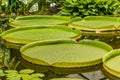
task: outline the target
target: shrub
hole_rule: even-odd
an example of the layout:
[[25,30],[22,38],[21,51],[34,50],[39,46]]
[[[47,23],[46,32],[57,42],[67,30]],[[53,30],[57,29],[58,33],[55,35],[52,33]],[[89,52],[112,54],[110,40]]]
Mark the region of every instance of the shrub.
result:
[[120,6],[120,2],[117,0],[61,0],[62,4],[61,11],[60,13],[63,15],[79,16],[84,17],[90,15],[95,15],[93,16],[100,15],[117,15],[119,12]]

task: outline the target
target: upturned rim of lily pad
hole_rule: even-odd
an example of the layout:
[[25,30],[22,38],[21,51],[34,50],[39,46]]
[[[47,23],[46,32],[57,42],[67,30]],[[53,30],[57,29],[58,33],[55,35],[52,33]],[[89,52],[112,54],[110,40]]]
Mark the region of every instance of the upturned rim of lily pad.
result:
[[[101,31],[111,31],[120,30],[120,17],[116,17],[106,16],[88,16],[82,19],[78,17],[72,18],[70,22],[72,23],[68,24],[70,25],[68,26],[76,29],[79,29],[85,31],[96,31],[94,32],[98,31],[96,32]],[[101,24],[105,23],[104,24],[104,25]]]
[[[44,35],[44,34],[40,34],[40,33],[36,32],[37,29],[40,31],[44,30],[45,29],[49,31],[50,30],[50,32],[52,32],[52,34],[55,33],[56,34],[56,32],[58,32],[59,31],[59,34],[56,35],[59,35],[58,37],[56,36],[55,40],[57,38],[59,38],[60,35],[61,35],[62,32],[65,32],[65,33],[70,33],[66,35],[67,37],[65,37],[65,34],[62,37],[60,37],[60,39],[64,39],[65,38],[65,39],[75,39],[80,36],[79,35],[81,35],[81,31],[77,29],[76,30],[73,30],[73,29],[67,26],[63,26],[63,25],[62,26],[59,26],[57,25],[57,26],[36,26],[36,27],[20,27],[20,28],[13,28],[3,32],[1,35],[1,36],[3,40],[7,41],[7,42],[10,42],[10,43],[16,43],[16,44],[25,44],[42,39],[42,37],[40,39],[37,39],[38,36],[36,36],[36,35],[40,34],[40,35]],[[34,37],[36,36],[36,38],[37,40],[34,40],[34,38],[33,39],[29,32],[26,35],[23,36],[28,36],[28,37],[31,37],[31,38],[28,39],[25,39],[21,37],[20,38],[17,38],[17,37],[20,36],[20,34],[17,37],[13,37],[10,34],[19,33],[19,32],[23,32],[27,30],[31,32],[32,31],[32,32],[36,32],[36,35],[34,35],[34,33],[33,33]],[[49,37],[49,34],[51,34],[51,33],[49,33],[44,31],[44,33],[46,33],[46,35],[48,34]],[[54,32],[53,31],[51,31],[51,29],[54,30]],[[51,35],[51,38],[52,36],[54,37],[54,35]],[[46,39],[49,39],[49,38],[47,38],[47,36],[46,36]],[[23,33],[21,35],[23,35]],[[71,36],[70,34],[72,34]],[[9,37],[8,35],[10,35]],[[43,32],[40,32],[43,33]],[[57,29],[57,31],[56,30]],[[73,34],[75,34],[73,35]],[[55,30],[54,29],[55,29]],[[61,32],[61,33],[60,32]],[[38,33],[38,34],[37,33]]]
[[[103,58],[103,66],[104,70],[111,74],[112,75],[116,76],[116,77],[120,78],[120,71],[117,67],[119,66],[115,65],[116,64],[120,65],[119,61],[120,63],[119,59],[120,61],[120,49],[115,49],[113,50],[109,52],[108,51],[108,55],[107,53]],[[114,63],[114,64],[113,65],[113,63]],[[112,65],[112,66],[111,67],[111,65]]]
[[[9,26],[14,28],[23,27],[29,27],[33,26],[31,27],[38,26],[43,26],[43,25],[42,23],[31,25],[29,25],[29,23],[24,24],[18,23],[22,21],[31,20],[32,22],[32,19],[34,23],[34,19],[37,19],[39,23],[39,20],[46,19],[46,23],[46,24],[44,24],[46,26],[60,25],[67,25],[69,22],[71,18],[70,16],[66,16],[54,15],[31,15],[29,16],[19,16],[15,18],[17,19],[10,19],[9,22],[8,26],[9,24]],[[51,19],[53,20],[54,18],[54,23],[55,21],[55,20],[59,20],[60,22],[57,21],[56,23],[52,24],[50,23],[51,24],[47,24],[48,23],[47,20],[48,20]],[[16,24],[16,22],[17,22],[17,23]]]
[[[59,40],[54,40],[38,41],[34,42],[24,45],[20,50],[22,58],[27,61],[35,64],[38,65],[51,66],[49,67],[53,66],[51,67],[67,68],[74,68],[87,67],[99,64],[103,63],[102,62],[102,55],[101,57],[90,61],[78,62],[57,62],[49,63],[41,59],[39,59],[32,57],[28,56],[25,51],[35,47],[37,46],[38,49],[40,45],[40,47],[42,46],[49,45],[48,47],[50,46],[51,47],[50,45],[65,44],[72,44],[84,46],[94,47],[92,48],[96,47],[100,49],[105,50],[106,53],[105,54],[113,49],[112,48],[112,47],[107,44],[103,42],[91,40],[82,40],[78,42],[74,40],[70,39],[66,39],[62,40],[58,39]],[[64,51],[61,50],[63,54]],[[90,56],[86,55],[87,57],[91,56],[89,55]],[[89,50],[88,52],[90,52]],[[80,53],[79,51],[78,53]],[[46,50],[47,52],[47,49]]]

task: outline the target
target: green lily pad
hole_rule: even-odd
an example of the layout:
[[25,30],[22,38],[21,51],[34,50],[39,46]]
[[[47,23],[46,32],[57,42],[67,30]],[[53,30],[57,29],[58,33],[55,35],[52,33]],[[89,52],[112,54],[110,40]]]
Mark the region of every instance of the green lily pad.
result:
[[15,77],[8,77],[7,80],[21,80],[21,78],[17,76],[13,76]]
[[114,50],[113,50],[107,54],[103,57],[104,69],[109,73],[119,78],[120,78],[120,50],[118,49]]
[[77,21],[74,17],[73,19],[71,23],[70,25],[69,23],[69,26],[75,28],[88,31],[105,31],[114,30],[118,30],[120,25],[120,18],[119,17],[115,17],[101,16],[89,16],[87,17],[86,17],[83,19],[80,18],[79,21],[77,18]]
[[27,61],[32,63],[34,66],[34,64],[37,65],[49,66],[63,68],[76,68],[92,66],[98,64],[102,63],[102,57],[111,50],[112,50],[112,47],[107,44],[103,42],[96,41],[90,40],[82,40],[79,42],[78,42],[74,40],[51,40],[47,41],[38,41],[31,43],[28,44],[22,47],[20,50],[22,58]]
[[31,42],[39,40],[44,40],[57,39],[61,39],[74,38],[80,35],[81,31],[80,33],[80,30],[73,30],[73,29],[66,26],[50,26],[52,27],[48,26],[50,27],[44,26],[40,26],[42,27],[36,26],[38,27],[29,27],[15,28],[8,30],[2,33],[2,38],[6,41],[13,43],[21,44],[25,44]]
[[14,27],[30,27],[33,26],[31,27],[36,26],[47,25],[51,26],[49,25],[64,25],[68,24],[70,17],[66,16],[56,16],[42,15],[36,15],[32,16],[21,16],[17,17],[14,21],[10,22],[9,26]]
[[10,73],[10,74],[14,73],[17,74],[19,73],[15,70],[5,70],[4,72],[8,74]]
[[35,78],[40,77],[41,78],[46,76],[42,73],[35,73],[30,75]]
[[3,70],[0,70],[0,77],[1,77],[5,76],[5,72],[4,74]]
[[34,72],[34,70],[28,69],[22,69],[24,70],[20,70],[19,73],[22,74],[30,74]]
[[32,76],[28,74],[24,74],[21,76],[22,80],[32,80]]
[[26,74],[21,74],[21,79],[24,80],[44,80],[38,77],[34,77],[30,75]]
[[52,79],[49,80],[82,80],[84,79],[74,78],[54,78]]

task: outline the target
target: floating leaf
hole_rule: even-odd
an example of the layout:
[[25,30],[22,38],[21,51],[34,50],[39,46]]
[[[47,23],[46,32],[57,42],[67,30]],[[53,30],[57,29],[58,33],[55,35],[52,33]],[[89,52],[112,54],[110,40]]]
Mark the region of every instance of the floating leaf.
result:
[[39,26],[48,25],[46,26],[50,25],[48,26],[53,25],[57,25],[64,24],[62,25],[68,24],[70,17],[68,16],[50,16],[48,15],[44,16],[46,15],[39,16],[33,15],[35,16],[19,16],[13,21],[9,23],[9,26],[14,27],[29,27],[34,26],[32,27],[37,26]]
[[120,50],[118,49],[114,50],[111,51],[103,57],[103,64],[104,70],[116,77],[120,78]]
[[23,79],[21,80],[31,80],[32,79],[31,75],[26,74],[22,74],[21,78]]
[[16,76],[12,77],[8,77],[7,80],[21,80],[21,78]]
[[1,77],[5,76],[5,72],[4,74],[3,70],[0,70],[0,77]]
[[[115,17],[101,16],[88,16],[83,19],[79,19],[78,21],[74,18],[73,17],[73,23],[72,21],[70,25],[69,23],[69,26],[74,28],[88,31],[105,31],[114,30],[112,31],[117,30],[118,30],[120,25],[120,18],[119,17]],[[75,19],[75,22],[74,20]]]
[[11,74],[15,73],[16,75],[18,73],[17,70],[5,70],[4,72],[8,74],[10,73]]
[[84,79],[74,78],[54,78],[52,79],[49,80],[82,80]]
[[33,73],[35,74],[31,74],[31,76],[36,78],[37,77],[41,77],[39,78],[45,77],[45,75],[41,73]]
[[34,72],[34,70],[30,69],[23,69],[25,70],[20,70],[19,73],[22,74],[30,74]]
[[15,73],[10,73],[6,74],[6,77],[10,78],[13,77],[20,77],[20,75]]
[[[23,64],[21,65],[28,67],[29,69],[29,66],[35,66],[30,68],[35,69],[33,70],[37,70],[35,71],[40,70],[41,67],[41,66],[40,65],[44,66],[48,66],[47,70],[45,71],[53,70],[54,72],[54,68],[58,67],[57,71],[62,68],[67,69],[76,68],[87,67],[99,64],[103,63],[102,62],[102,58],[107,52],[112,50],[112,47],[107,44],[103,42],[90,40],[82,40],[79,42],[73,41],[75,40],[71,40],[67,39],[69,40],[56,40],[42,41],[38,41],[31,43],[28,44],[24,46],[20,49],[22,58],[27,61],[26,63],[31,65],[26,66],[28,65]],[[36,68],[36,64],[38,66],[40,66],[39,68]],[[90,56],[85,56],[88,55]],[[30,64],[31,63],[33,64]],[[69,71],[70,73],[70,70]]]
[[[27,44],[27,43],[40,40],[40,41],[44,40],[59,39],[66,39],[79,36],[81,33],[81,31],[76,29],[77,30],[74,30],[71,28],[67,26],[38,26],[34,27],[29,27],[15,28],[8,30],[2,33],[2,38],[7,41],[11,43],[23,44]],[[14,47],[16,50],[16,47],[13,46],[9,46],[13,48]]]
[[34,77],[30,80],[44,80],[39,78],[34,78]]

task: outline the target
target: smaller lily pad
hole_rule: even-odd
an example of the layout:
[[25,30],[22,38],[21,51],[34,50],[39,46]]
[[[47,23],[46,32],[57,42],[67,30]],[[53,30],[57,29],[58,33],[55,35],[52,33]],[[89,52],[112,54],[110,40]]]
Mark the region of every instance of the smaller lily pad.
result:
[[76,78],[54,78],[52,79],[49,80],[82,80],[84,79]]
[[120,18],[119,17],[115,17],[101,16],[88,16],[82,19],[77,20],[79,19],[76,20],[74,17],[71,23],[70,25],[69,23],[69,26],[74,28],[83,30],[84,32],[84,30],[87,31],[107,31],[114,30],[118,30],[120,25]]
[[41,77],[39,78],[45,77],[45,75],[41,73],[35,73],[30,75],[33,77]]
[[25,70],[20,70],[19,73],[22,74],[30,74],[34,72],[34,70],[30,69],[23,69]]
[[32,80],[32,76],[28,74],[22,74],[21,76],[22,80]]
[[118,49],[114,50],[111,51],[103,57],[103,66],[105,70],[106,71],[111,74],[119,78],[120,78],[120,50]]
[[7,80],[21,80],[21,78],[16,76],[12,77],[7,77]]
[[5,72],[4,74],[3,70],[0,70],[0,77],[1,77],[5,76]]
[[17,73],[10,73],[6,74],[6,77],[10,78],[15,77],[19,77],[21,76]]
[[18,74],[17,70],[5,70],[4,72],[8,74],[11,73],[9,74],[14,73],[16,74],[17,72]]

